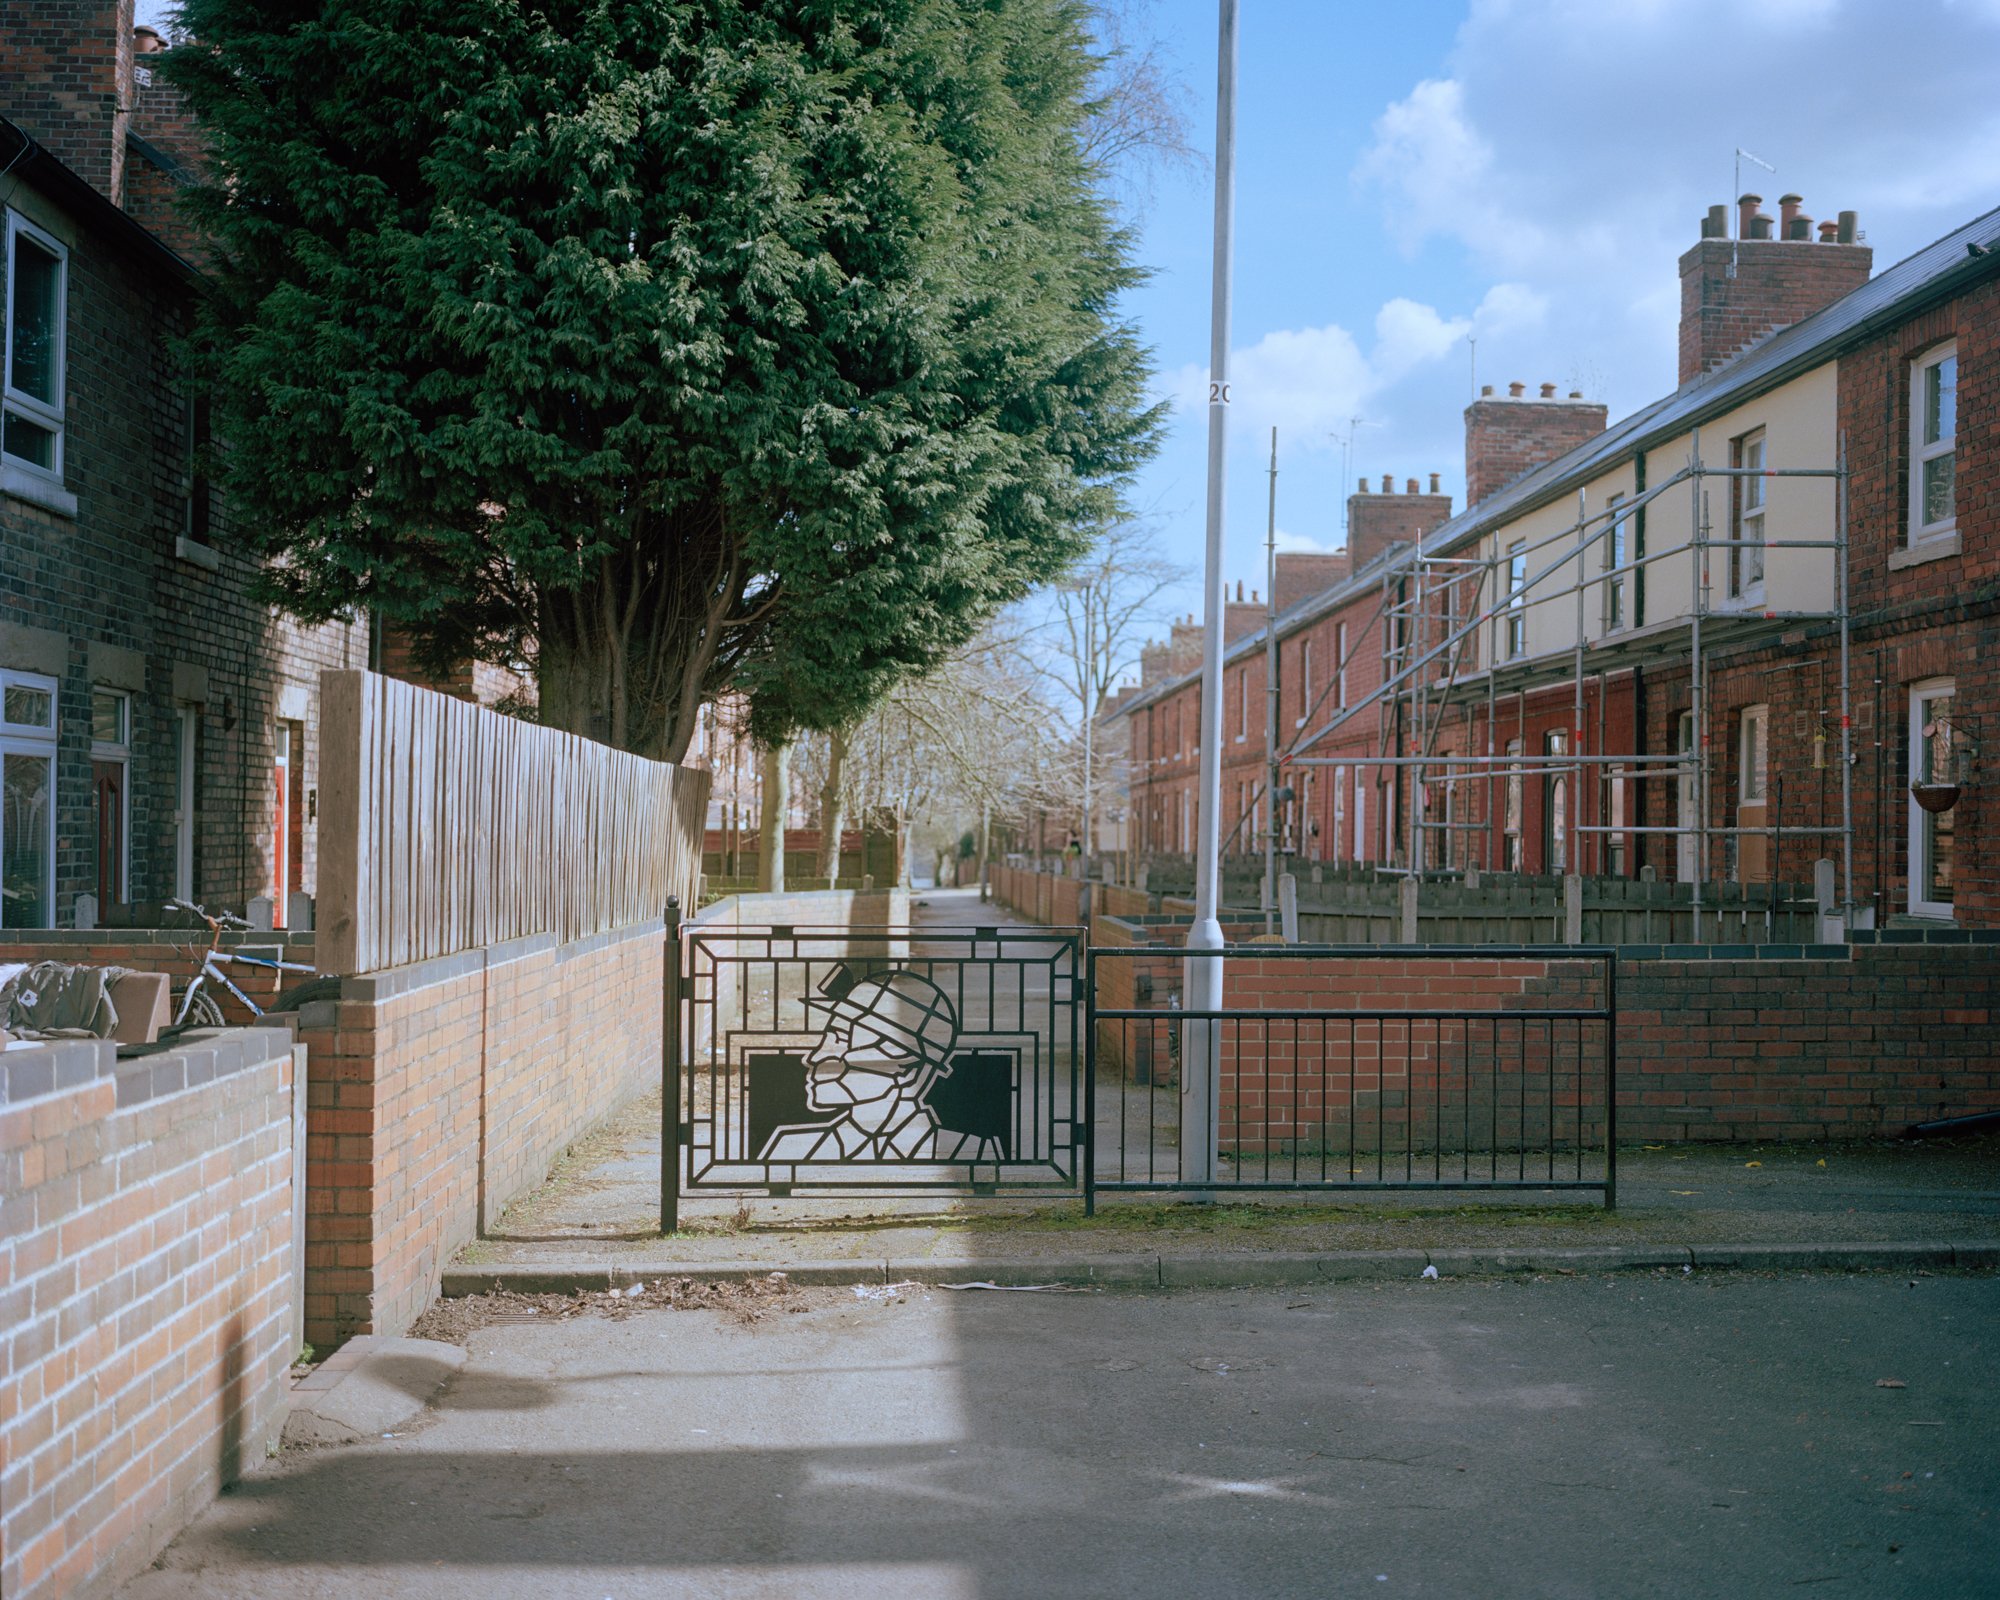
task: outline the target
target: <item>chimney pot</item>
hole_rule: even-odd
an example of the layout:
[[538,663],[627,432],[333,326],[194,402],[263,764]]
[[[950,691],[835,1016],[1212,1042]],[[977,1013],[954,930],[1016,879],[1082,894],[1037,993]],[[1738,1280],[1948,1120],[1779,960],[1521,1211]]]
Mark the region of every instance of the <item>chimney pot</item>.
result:
[[1259,591],[1253,588],[1250,592],[1250,600],[1252,604],[1261,603]]
[[1494,394],[1494,387],[1490,384],[1481,386],[1480,394],[1482,398],[1492,397]]
[[1813,234],[1813,222],[1811,218],[1801,215],[1794,218],[1784,225],[1784,238],[1792,240],[1810,241]]
[[1780,223],[1783,236],[1791,237],[1791,225],[1800,214],[1802,203],[1802,197],[1794,192],[1780,196]]
[[1244,597],[1244,585],[1242,580],[1238,580],[1236,588],[1236,598],[1239,603],[1243,601]]
[[1429,475],[1429,493],[1434,496],[1440,493],[1440,474],[1434,472]]
[[1569,391],[1567,398],[1571,400],[1582,400],[1584,397],[1583,393],[1579,388]]
[[166,48],[165,43],[158,31],[149,25],[141,24],[133,29],[134,55],[143,55],[160,52]]
[[1552,382],[1544,382],[1540,387],[1540,397],[1545,400],[1556,398],[1557,386]]
[[1368,494],[1369,486],[1368,478],[1364,477],[1358,480],[1357,488],[1357,492],[1361,494]]
[[1853,244],[1858,242],[1858,213],[1853,210],[1844,210],[1838,213],[1838,242],[1844,244]]
[[1524,395],[1526,386],[1523,382],[1515,381],[1509,383],[1509,398],[1519,398]]
[[1819,243],[1835,243],[1839,225],[1835,220],[1828,220],[1818,223]]
[[1770,240],[1773,236],[1773,223],[1770,216],[1760,213],[1750,219],[1750,232],[1748,237],[1753,240]]
[[1762,196],[1752,193],[1746,193],[1739,196],[1737,236],[1740,240],[1752,237],[1751,225],[1762,203]]
[[1406,493],[1413,495],[1419,493],[1419,483],[1417,479],[1413,477],[1406,480]]
[[1727,206],[1720,204],[1710,205],[1701,226],[1700,234],[1701,238],[1727,238]]
[[1384,474],[1381,479],[1380,493],[1389,494],[1393,492],[1393,482],[1392,475]]

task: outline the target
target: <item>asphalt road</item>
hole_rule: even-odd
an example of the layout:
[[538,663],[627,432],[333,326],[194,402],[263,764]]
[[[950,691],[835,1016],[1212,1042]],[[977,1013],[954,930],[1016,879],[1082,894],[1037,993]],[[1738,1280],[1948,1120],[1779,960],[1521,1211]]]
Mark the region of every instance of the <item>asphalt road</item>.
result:
[[1843,1596],[1990,1596],[2000,1555],[2000,1280],[1993,1276],[1740,1276],[1679,1273],[1156,1295],[919,1292],[899,1302],[862,1302],[849,1289],[801,1292],[808,1309],[741,1326],[712,1311],[488,1327],[426,1423],[362,1447],[291,1454],[223,1500],[126,1597],[453,1597],[960,1600],[1058,1596]]

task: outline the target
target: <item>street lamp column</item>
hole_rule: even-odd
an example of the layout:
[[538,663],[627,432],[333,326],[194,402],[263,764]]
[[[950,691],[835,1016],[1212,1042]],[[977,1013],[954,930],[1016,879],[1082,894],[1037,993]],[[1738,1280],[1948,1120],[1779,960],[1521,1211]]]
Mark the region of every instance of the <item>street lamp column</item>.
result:
[[[1204,635],[1200,720],[1195,917],[1185,945],[1189,950],[1219,950],[1224,943],[1219,920],[1222,702],[1224,501],[1229,383],[1237,36],[1237,0],[1219,0],[1219,13],[1210,378],[1209,382]],[[1213,1182],[1217,1165],[1221,1028],[1216,1022],[1188,1022],[1181,1094],[1181,1179],[1188,1183]],[[1183,986],[1189,1011],[1218,1012],[1224,990],[1221,956],[1188,958]]]

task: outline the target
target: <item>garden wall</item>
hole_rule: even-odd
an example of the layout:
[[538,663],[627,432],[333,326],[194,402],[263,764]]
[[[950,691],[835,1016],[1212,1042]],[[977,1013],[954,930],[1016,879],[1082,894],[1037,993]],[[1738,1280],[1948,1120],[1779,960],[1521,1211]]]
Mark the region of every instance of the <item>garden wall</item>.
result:
[[226,1486],[266,1454],[284,1424],[288,1369],[299,1348],[296,1249],[296,1049],[287,1030],[248,1029],[201,1036],[182,1047],[119,1061],[111,1044],[78,1040],[0,1054],[0,1488],[0,1592],[15,1600],[111,1590],[143,1569]]

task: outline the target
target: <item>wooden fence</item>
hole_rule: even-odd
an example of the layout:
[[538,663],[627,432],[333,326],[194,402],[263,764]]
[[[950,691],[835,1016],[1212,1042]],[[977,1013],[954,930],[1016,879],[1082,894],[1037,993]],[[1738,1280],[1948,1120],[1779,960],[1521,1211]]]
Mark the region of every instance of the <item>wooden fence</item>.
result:
[[323,973],[352,974],[394,967],[520,937],[548,933],[568,941],[659,916],[670,895],[692,911],[698,894],[708,774],[648,760],[375,674],[343,670],[323,673],[317,962]]

